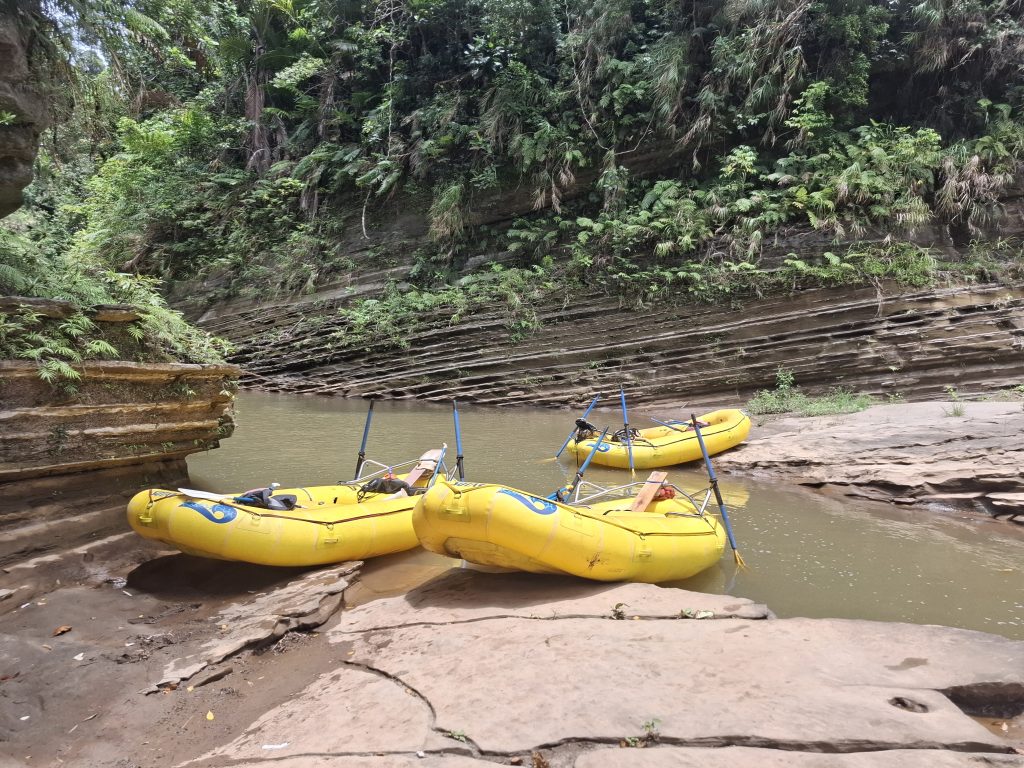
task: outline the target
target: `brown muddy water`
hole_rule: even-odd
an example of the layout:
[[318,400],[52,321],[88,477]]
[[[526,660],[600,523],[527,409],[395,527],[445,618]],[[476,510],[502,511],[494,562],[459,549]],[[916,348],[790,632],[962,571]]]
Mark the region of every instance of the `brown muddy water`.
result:
[[[719,478],[738,543],[749,569],[740,572],[727,554],[716,567],[677,585],[691,590],[731,594],[765,602],[778,616],[834,617],[949,625],[1024,639],[1024,530],[963,513],[923,508],[903,508],[851,499],[835,499],[795,486],[727,474]],[[236,432],[220,449],[188,458],[193,485],[203,490],[236,491],[279,481],[283,486],[331,484],[352,478],[366,414],[365,401],[242,392],[238,400]],[[467,481],[500,482],[534,493],[547,494],[576,474],[575,460],[566,454],[559,463],[549,459],[567,437],[576,413],[542,409],[493,409],[464,405],[459,407]],[[376,404],[366,456],[384,464],[404,462],[445,441],[449,466],[454,468],[455,444],[451,407],[418,403],[386,402]],[[463,563],[419,550],[368,561],[361,582],[350,596],[355,603],[403,592]],[[670,469],[669,480],[692,491],[707,486],[703,468],[692,465]],[[588,481],[610,485],[626,483],[628,472],[592,466],[585,475]],[[680,413],[637,409],[629,415],[632,427],[652,426],[648,418],[686,417]],[[622,427],[618,410],[592,413],[594,424]],[[756,422],[749,439],[757,440]]]

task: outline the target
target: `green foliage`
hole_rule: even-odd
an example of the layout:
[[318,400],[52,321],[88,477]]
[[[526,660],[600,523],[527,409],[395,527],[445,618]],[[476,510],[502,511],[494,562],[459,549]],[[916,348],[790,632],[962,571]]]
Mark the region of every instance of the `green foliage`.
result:
[[475,316],[482,312],[494,313],[508,332],[509,342],[521,340],[540,327],[540,323],[531,305],[532,301],[556,288],[539,266],[530,270],[508,269],[494,263],[492,271],[466,277],[452,285],[447,285],[431,291],[415,289],[390,283],[380,298],[364,299],[349,307],[339,310],[342,326],[330,336],[333,342],[344,347],[359,347],[373,344],[388,348],[407,349],[411,344],[411,336],[422,327],[447,316],[451,325],[458,324],[471,313]]
[[944,415],[954,417],[961,417],[965,415],[965,408],[963,400],[957,389],[951,385],[947,385],[944,390],[950,403],[950,408],[943,408]]
[[[830,247],[820,258],[792,256],[766,263],[766,248],[793,229],[815,229],[830,239],[876,239],[939,225],[961,242],[980,237],[1024,161],[1024,27],[1014,4],[928,0],[912,4],[843,0],[804,2],[631,3],[624,0],[421,0],[408,4],[275,0],[245,2],[58,0],[47,7],[64,39],[65,73],[73,98],[61,100],[30,199],[32,255],[0,264],[0,279],[31,292],[41,270],[26,268],[26,259],[75,274],[137,274],[168,281],[202,280],[223,297],[311,292],[353,267],[352,244],[367,235],[385,206],[412,205],[428,214],[430,245],[414,291],[352,308],[352,333],[401,339],[410,321],[439,295],[455,309],[486,300],[474,285],[437,286],[467,256],[490,248],[512,252],[519,275],[544,272],[500,299],[513,334],[530,332],[530,286],[547,281],[598,286],[639,304],[682,297],[718,300],[744,293],[891,279],[913,286],[1010,272],[993,257],[946,265],[895,238],[877,246]],[[502,234],[485,235],[474,223],[495,199],[533,210]]]
[[[15,226],[24,226],[24,233],[0,227],[0,293],[70,302],[78,311],[67,320],[56,320],[35,312],[28,306],[14,314],[0,315],[0,357],[33,360],[39,362],[41,378],[50,382],[76,380],[78,375],[71,366],[87,360],[132,357],[142,360],[180,360],[190,362],[220,362],[227,351],[227,344],[187,324],[178,312],[169,309],[158,291],[158,282],[154,279],[114,272],[95,263],[75,248],[54,254],[46,249],[47,241],[38,244],[32,239],[33,227],[22,212],[12,217]],[[85,314],[96,304],[131,304],[140,312],[141,320],[125,328],[124,339],[112,340]]]
[[842,389],[834,389],[825,395],[814,397],[806,395],[796,386],[792,372],[780,366],[776,373],[776,388],[772,390],[761,390],[747,405],[747,410],[754,415],[793,413],[802,416],[818,416],[857,412],[865,409],[871,405],[873,401],[869,395],[851,393]]

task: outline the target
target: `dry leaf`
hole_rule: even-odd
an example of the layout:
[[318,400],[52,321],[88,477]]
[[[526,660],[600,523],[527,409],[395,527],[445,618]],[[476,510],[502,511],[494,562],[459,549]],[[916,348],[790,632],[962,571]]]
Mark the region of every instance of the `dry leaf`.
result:
[[55,637],[66,633],[72,631],[72,626],[68,625],[62,625],[54,629],[51,636]]

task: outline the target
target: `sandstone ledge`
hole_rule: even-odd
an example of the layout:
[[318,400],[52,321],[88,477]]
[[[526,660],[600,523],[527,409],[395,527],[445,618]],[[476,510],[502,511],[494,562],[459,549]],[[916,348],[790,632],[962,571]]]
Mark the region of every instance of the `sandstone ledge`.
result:
[[615,391],[623,383],[635,404],[682,398],[692,403],[721,407],[742,403],[759,389],[773,387],[779,365],[791,370],[798,384],[815,392],[837,386],[881,396],[897,394],[917,400],[941,398],[947,385],[965,392],[990,392],[1020,384],[1024,371],[1024,284],[953,287],[908,291],[892,283],[877,287],[802,290],[791,295],[744,299],[741,307],[689,304],[623,308],[619,298],[594,290],[570,297],[552,296],[531,307],[541,327],[512,340],[507,311],[477,310],[453,325],[449,308],[421,315],[419,327],[403,335],[410,348],[397,352],[385,338],[347,347],[335,336],[347,329],[337,310],[352,301],[350,295],[316,294],[304,302],[221,308],[223,312],[200,322],[206,330],[229,339],[238,347],[233,360],[245,368],[250,386],[270,391],[397,399],[458,400],[483,404],[560,406],[587,402],[593,393]]
[[[1010,715],[1024,710],[1024,643],[961,629],[858,621],[793,619],[689,621],[657,616],[670,606],[690,604],[695,593],[641,585],[599,586],[571,580],[541,578],[516,601],[514,586],[532,579],[456,570],[408,594],[351,609],[329,634],[341,662],[299,694],[260,717],[232,741],[187,764],[191,766],[263,765],[372,767],[426,765],[455,768],[509,763],[569,768],[756,765],[835,766],[911,766],[1024,765],[1010,742],[993,734],[962,711],[965,691],[981,692]],[[596,608],[630,602],[652,609],[646,618],[617,621]],[[703,595],[747,609],[750,601]],[[619,749],[622,743],[651,749]]]
[[233,431],[233,403],[238,371],[234,366],[128,362],[92,362],[76,366],[81,376],[70,389],[55,388],[40,379],[33,362],[1,360],[0,373],[0,564],[76,544],[124,530],[124,505],[135,492],[146,487],[183,485],[188,478],[185,456],[215,447]]
[[749,441],[714,458],[715,467],[722,471],[769,476],[848,495],[900,503],[975,504],[994,515],[1024,514],[1024,439],[1024,403],[1019,400],[1006,402],[902,403],[875,406],[858,413],[819,417],[756,418]]
[[40,379],[34,362],[0,360],[0,392],[4,393],[0,417],[4,437],[0,442],[0,482],[180,458],[216,446],[219,439],[230,435],[233,427],[232,412],[234,382],[240,371],[233,366],[160,363],[137,363],[126,361],[85,363],[75,366],[81,376],[71,392],[61,392]]

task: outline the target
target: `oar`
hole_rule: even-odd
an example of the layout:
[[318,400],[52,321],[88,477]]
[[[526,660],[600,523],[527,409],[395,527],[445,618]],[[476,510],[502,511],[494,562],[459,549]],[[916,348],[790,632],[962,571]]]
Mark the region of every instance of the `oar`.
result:
[[586,470],[594,456],[602,444],[608,432],[608,428],[605,428],[586,459],[578,470],[572,482],[567,486],[548,496],[548,499],[562,501],[571,495],[582,478]]
[[428,488],[432,486],[437,476],[443,461],[447,448],[447,444],[443,442],[442,447],[439,455],[432,475],[430,480],[427,484]]
[[635,478],[635,471],[633,459],[632,442],[630,437],[626,401],[623,387],[620,386],[620,397],[624,423],[624,435],[628,454],[631,476]]
[[[555,459],[559,458],[561,454],[569,444],[577,430],[573,429],[569,434],[562,446],[555,455]],[[600,392],[593,399],[581,417],[584,421],[600,399]]]
[[354,479],[358,479],[363,464],[365,460],[366,447],[371,424],[374,406],[375,401],[371,399],[369,403],[369,407],[366,418],[360,449],[358,455]]
[[737,565],[742,568],[746,567],[744,560],[738,551],[726,508],[719,488],[717,478],[714,471],[695,415],[691,413],[691,422],[700,446],[708,473],[710,482],[725,525],[729,542],[734,553],[734,558]]
[[178,493],[186,495],[195,498],[213,501],[220,501],[233,498],[232,494],[219,494],[183,488],[177,488]]
[[683,433],[687,432],[687,430],[681,429],[673,425],[659,420],[652,417],[651,420],[658,424],[666,427],[675,431]]
[[459,414],[457,408],[457,401],[453,399],[453,409],[455,432],[457,453],[456,460],[459,480],[464,482],[464,458],[462,450]]

